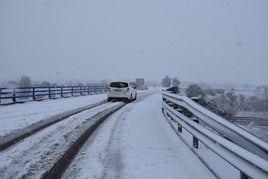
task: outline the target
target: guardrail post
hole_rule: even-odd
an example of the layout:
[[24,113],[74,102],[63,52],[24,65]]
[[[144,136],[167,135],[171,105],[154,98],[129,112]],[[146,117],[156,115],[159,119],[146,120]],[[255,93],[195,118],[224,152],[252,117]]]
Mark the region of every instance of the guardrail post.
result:
[[73,90],[74,87],[72,85],[71,90],[71,95],[74,96],[73,91],[74,93],[74,88]]
[[14,102],[16,102],[16,93],[15,89],[13,89],[12,96],[13,103]]
[[35,88],[32,88],[33,92],[32,90],[32,94],[33,96],[32,95],[33,100],[36,100],[35,93]]
[[178,122],[178,132],[182,133],[182,127]]
[[240,179],[250,179],[250,177],[245,174],[246,173],[240,172]]
[[[198,140],[194,135],[193,138],[193,146],[194,148],[198,148],[199,147]],[[193,121],[197,123],[199,123],[199,120],[196,118],[194,118]]]
[[61,87],[61,96],[63,99],[63,87]]
[[83,92],[82,94],[82,86],[80,86],[80,94],[82,97]]
[[87,90],[88,96],[90,93],[90,87],[88,85]]

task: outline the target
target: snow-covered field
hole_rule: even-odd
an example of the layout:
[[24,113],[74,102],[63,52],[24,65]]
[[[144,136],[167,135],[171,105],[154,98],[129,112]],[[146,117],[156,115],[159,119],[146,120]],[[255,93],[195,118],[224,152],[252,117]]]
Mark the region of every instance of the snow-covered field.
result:
[[[144,99],[128,104],[113,115],[103,124],[87,142],[71,164],[62,178],[215,178],[211,173],[188,148],[171,129],[166,120],[161,113],[161,97],[159,92]],[[86,120],[92,116],[100,109],[108,105],[117,105],[118,103],[105,104],[94,109],[80,113],[41,131],[11,147],[5,150],[0,153],[0,178],[40,178],[43,173],[50,168],[56,160],[73,141],[75,137],[84,126]],[[66,111],[104,100],[106,95],[97,95],[53,100],[49,100],[38,102],[31,102],[0,107],[1,136],[8,134],[35,122]]]
[[93,104],[101,101],[106,99],[106,94],[102,94],[100,95],[86,96],[82,96],[66,98],[59,98],[54,100],[34,101],[5,106],[0,106],[0,120],[1,124],[0,131],[0,138],[18,130],[26,127],[32,124],[56,115],[63,114],[71,110],[83,107],[87,105]]
[[268,127],[267,125],[259,126],[261,125],[256,125],[253,123],[251,123],[247,125],[240,125],[238,124],[240,127],[246,130],[259,138],[267,142],[268,142]]

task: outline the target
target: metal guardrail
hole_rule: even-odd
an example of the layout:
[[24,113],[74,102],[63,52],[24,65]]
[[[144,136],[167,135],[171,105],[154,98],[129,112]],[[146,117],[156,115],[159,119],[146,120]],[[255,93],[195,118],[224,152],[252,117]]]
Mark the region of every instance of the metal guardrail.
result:
[[[211,112],[185,96],[180,96],[166,92],[162,92],[163,101],[162,102],[162,109],[165,116],[178,124],[177,133],[182,133],[182,128],[188,131],[193,137],[193,147],[198,149],[198,141],[202,142],[205,145],[212,151],[240,171],[241,178],[268,178],[268,143],[265,142],[237,126]],[[200,119],[208,128],[199,124]]]
[[75,96],[79,95],[96,94],[106,93],[107,91],[107,86],[58,86],[54,87],[28,87],[8,88],[0,88],[0,103],[8,103],[13,102],[15,103],[20,101],[35,100],[48,99],[46,98],[52,99],[62,97]]

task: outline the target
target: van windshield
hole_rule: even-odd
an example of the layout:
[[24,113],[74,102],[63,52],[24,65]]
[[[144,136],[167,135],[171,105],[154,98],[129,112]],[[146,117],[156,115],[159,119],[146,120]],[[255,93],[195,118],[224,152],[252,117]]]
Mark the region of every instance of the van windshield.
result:
[[128,87],[128,83],[124,82],[112,82],[110,85],[110,87],[123,88],[124,88]]

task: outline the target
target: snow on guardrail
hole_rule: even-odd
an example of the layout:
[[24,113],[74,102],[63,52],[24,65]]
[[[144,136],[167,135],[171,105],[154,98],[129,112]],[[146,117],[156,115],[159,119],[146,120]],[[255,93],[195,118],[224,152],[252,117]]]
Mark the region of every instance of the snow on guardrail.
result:
[[[268,144],[244,130],[211,112],[206,109],[185,96],[179,96],[166,92],[162,92],[163,101],[162,102],[163,111],[165,116],[170,118],[178,124],[178,126],[182,127],[194,136],[192,140],[198,140],[208,147],[218,155],[241,172],[241,176],[248,178],[250,177],[255,178],[268,178],[268,153],[267,155]],[[189,112],[215,131],[212,131],[199,124],[188,117],[184,115],[185,111]]]

